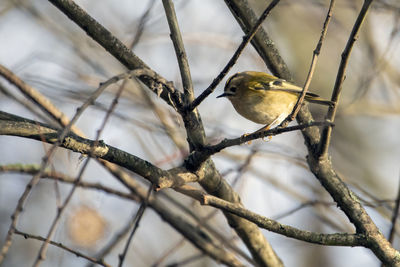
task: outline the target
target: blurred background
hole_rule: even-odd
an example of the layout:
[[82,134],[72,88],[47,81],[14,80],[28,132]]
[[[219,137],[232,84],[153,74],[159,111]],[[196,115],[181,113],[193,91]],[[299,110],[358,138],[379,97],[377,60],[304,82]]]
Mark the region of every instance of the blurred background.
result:
[[[400,3],[394,0],[376,0],[373,4],[353,51],[347,70],[330,148],[333,165],[347,184],[357,193],[383,234],[387,236],[391,226],[390,220],[399,185],[400,139],[398,135],[400,128],[400,55],[399,51]],[[0,62],[47,97],[70,118],[101,82],[127,70],[48,1],[1,0],[0,5]],[[308,169],[305,146],[300,132],[291,132],[274,137],[269,141],[258,140],[241,146],[227,149],[213,156],[218,169],[239,193],[243,202],[248,209],[283,223],[306,230],[328,233],[355,231],[353,227]],[[127,83],[118,105],[101,137],[104,142],[147,160],[163,169],[179,166],[188,152],[183,124],[176,112],[150,91],[132,81]],[[150,67],[181,89],[180,74],[164,10],[161,1],[127,0],[87,1],[75,1],[124,43]],[[189,60],[196,96],[202,92],[220,72],[241,42],[243,33],[224,2],[209,0],[198,1],[175,0],[175,6]],[[75,194],[53,239],[94,257],[128,227],[140,204],[99,190],[80,188]],[[313,52],[318,41],[327,10],[329,1],[283,1],[276,6],[263,25],[274,41],[298,85],[304,85]],[[153,210],[147,209],[127,255],[126,266],[163,266],[177,262],[181,266],[218,266],[213,260],[205,256],[158,216]],[[330,99],[342,53],[363,1],[337,0],[333,15],[309,91]],[[266,236],[286,266],[380,266],[372,252],[362,248],[326,247],[309,244],[264,231]],[[44,179],[34,189],[17,225],[18,230],[45,237],[56,212],[57,203],[65,197],[72,185]],[[199,107],[209,143],[213,144],[225,138],[233,138],[261,127],[237,115],[228,100],[214,98],[224,90],[222,83]],[[188,207],[230,241],[248,253],[221,213],[200,205],[168,188],[158,195],[170,208],[189,220],[194,220],[178,204]],[[4,242],[18,199],[32,176],[13,172],[0,172],[0,245]],[[0,164],[40,164],[49,146],[33,140],[0,135]],[[0,110],[42,122],[53,123],[4,79],[0,77]],[[88,137],[93,139],[120,84],[107,89],[83,115],[76,124]],[[41,242],[16,235],[3,266],[30,266],[35,258]],[[72,177],[78,174],[82,161],[77,154],[60,148],[51,162],[51,168]],[[96,162],[91,160],[83,181],[97,183],[124,192],[128,191]],[[47,259],[41,266],[86,266],[88,261],[50,245]],[[252,46],[248,47],[228,75],[245,70],[269,71]],[[107,262],[115,266],[126,242],[125,235],[105,257]],[[326,111],[325,107],[310,105],[316,120],[323,120]],[[261,13],[270,1],[250,1],[257,14]],[[139,183],[148,186],[145,180],[134,175]],[[394,248],[400,248],[397,234],[394,240]]]

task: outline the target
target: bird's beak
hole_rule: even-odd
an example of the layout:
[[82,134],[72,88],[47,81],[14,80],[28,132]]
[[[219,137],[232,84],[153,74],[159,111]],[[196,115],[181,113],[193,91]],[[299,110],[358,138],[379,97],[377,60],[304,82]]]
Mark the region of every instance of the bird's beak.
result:
[[218,98],[222,97],[226,97],[230,94],[224,93],[216,97]]

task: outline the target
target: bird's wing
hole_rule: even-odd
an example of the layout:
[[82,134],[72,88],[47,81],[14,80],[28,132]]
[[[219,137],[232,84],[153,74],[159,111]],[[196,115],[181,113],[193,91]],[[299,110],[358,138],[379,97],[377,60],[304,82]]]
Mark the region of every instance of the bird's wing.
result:
[[[268,82],[264,82],[258,83],[253,86],[252,85],[252,89],[257,90],[261,90],[282,91],[290,93],[299,94],[302,92],[302,88],[290,83],[283,79],[279,79],[272,81]],[[319,95],[312,93],[308,92],[305,94],[309,97],[319,97]]]
[[[277,79],[272,81],[266,82],[258,82],[254,83],[249,86],[250,89],[260,91],[279,91],[291,93],[297,95],[298,95],[302,92],[302,88],[297,86],[282,79]],[[307,101],[324,105],[332,106],[334,102],[327,100],[325,100],[319,97],[319,95],[313,93],[307,92],[305,97]]]

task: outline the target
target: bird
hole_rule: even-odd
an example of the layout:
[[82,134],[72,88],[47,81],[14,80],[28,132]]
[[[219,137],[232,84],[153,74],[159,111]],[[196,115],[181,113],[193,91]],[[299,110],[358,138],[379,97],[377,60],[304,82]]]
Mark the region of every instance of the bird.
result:
[[[235,110],[242,116],[247,119],[256,123],[266,125],[256,132],[273,128],[279,125],[291,114],[296,103],[302,91],[302,88],[285,80],[263,72],[253,71],[244,71],[232,75],[226,82],[223,93],[216,98],[226,97],[232,104]],[[316,94],[307,92],[304,99],[309,102],[314,103],[331,106],[334,102],[323,99]]]

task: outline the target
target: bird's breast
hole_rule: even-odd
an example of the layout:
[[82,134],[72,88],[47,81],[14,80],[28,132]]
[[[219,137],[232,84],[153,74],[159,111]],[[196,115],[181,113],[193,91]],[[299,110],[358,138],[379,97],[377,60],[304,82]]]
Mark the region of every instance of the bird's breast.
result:
[[267,125],[271,124],[272,122],[277,123],[274,121],[283,117],[282,121],[287,116],[291,113],[298,96],[280,91],[265,91],[260,93],[251,91],[250,90],[250,94],[243,94],[229,99],[237,112],[244,117],[256,123]]

